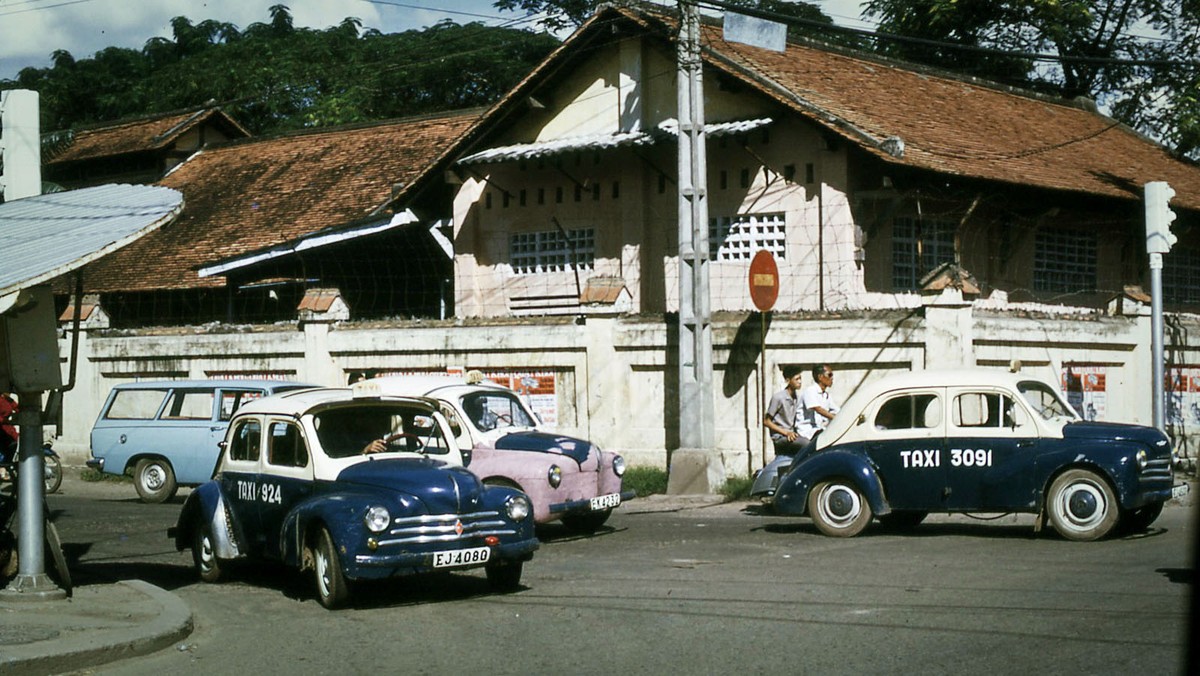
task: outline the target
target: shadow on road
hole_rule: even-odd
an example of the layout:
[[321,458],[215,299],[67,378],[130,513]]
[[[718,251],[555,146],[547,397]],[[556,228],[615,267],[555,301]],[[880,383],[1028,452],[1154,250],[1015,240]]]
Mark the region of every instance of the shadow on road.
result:
[[536,535],[541,543],[556,543],[595,539],[627,531],[627,528],[617,528],[610,526],[603,526],[592,533],[584,533],[570,529],[558,522],[537,525]]

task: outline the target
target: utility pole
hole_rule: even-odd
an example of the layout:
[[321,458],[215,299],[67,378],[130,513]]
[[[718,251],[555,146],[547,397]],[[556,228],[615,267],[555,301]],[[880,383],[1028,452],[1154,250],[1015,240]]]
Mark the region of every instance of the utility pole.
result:
[[1151,321],[1152,355],[1153,425],[1165,433],[1164,332],[1162,297],[1162,282],[1163,254],[1167,253],[1176,241],[1176,236],[1171,232],[1170,225],[1177,215],[1170,209],[1169,202],[1176,192],[1165,182],[1157,181],[1144,184],[1146,241],[1146,247],[1149,258],[1152,316]]
[[699,9],[693,1],[679,0],[680,24],[677,83],[678,151],[679,322],[679,449],[672,455],[668,490],[672,493],[709,493],[717,490],[725,479],[723,461],[715,446],[711,316],[710,297],[706,151]]
[[8,90],[0,93],[0,155],[3,159],[0,176],[0,193],[6,201],[40,195],[41,191],[39,104],[39,92],[27,90]]
[[[19,430],[18,451],[18,574],[1,593],[9,600],[16,598],[30,600],[61,599],[67,596],[45,573],[44,471],[42,397],[45,390],[61,388],[61,368],[58,362],[53,296],[48,285],[19,292],[16,298],[0,298],[0,388],[17,393],[20,408],[16,417]],[[0,189],[6,202],[41,195],[39,93],[28,90],[11,90],[0,93],[0,144],[3,160],[3,173],[0,177]],[[42,350],[47,344],[54,347],[53,355]]]

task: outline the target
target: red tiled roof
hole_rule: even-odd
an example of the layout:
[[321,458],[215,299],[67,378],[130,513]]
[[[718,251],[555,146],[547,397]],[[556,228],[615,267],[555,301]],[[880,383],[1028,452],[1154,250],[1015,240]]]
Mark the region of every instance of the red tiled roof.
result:
[[308,311],[318,313],[327,312],[333,305],[335,301],[341,297],[340,292],[336,289],[308,289],[303,297],[297,307],[297,311]]
[[200,278],[194,269],[208,263],[283,243],[316,231],[371,216],[392,199],[395,185],[411,187],[469,125],[478,118],[479,110],[351,128],[328,129],[264,140],[241,141],[199,152],[159,182],[184,193],[184,211],[175,222],[88,267],[85,282],[89,292],[142,291],[224,286],[223,278]]
[[[729,75],[817,124],[826,127],[884,161],[906,167],[1026,186],[1140,200],[1144,182],[1167,180],[1177,192],[1171,205],[1200,210],[1200,167],[1175,159],[1163,147],[1107,118],[1066,101],[1039,97],[996,85],[935,73],[919,66],[886,61],[867,55],[809,45],[789,44],[782,53],[724,41],[720,26],[704,25],[702,42],[706,64]],[[591,49],[597,41],[628,38],[628,31],[615,31],[619,23],[673,46],[677,21],[668,15],[625,7],[609,7],[597,13],[500,101],[471,134],[467,151],[483,148],[477,142],[508,115],[518,114],[525,95],[562,70],[562,64]],[[904,151],[898,158],[882,148],[891,138],[903,141]]]
[[[1144,182],[1167,180],[1178,193],[1174,204],[1200,210],[1200,168],[1173,158],[1163,147],[1108,118],[1065,101],[1056,101],[981,83],[971,82],[813,47],[793,44],[783,53],[723,41],[719,27],[705,26],[705,44],[714,52],[708,59],[712,65],[742,79],[749,79],[768,95],[806,117],[837,132],[887,162],[961,176],[1114,197],[1141,199]],[[879,145],[893,136],[903,141],[904,152],[899,158],[887,153]]]
[[86,128],[74,132],[74,138],[68,146],[54,156],[47,164],[53,165],[101,157],[106,157],[159,149],[169,146],[181,135],[198,125],[211,122],[221,125],[229,136],[248,137],[249,133],[225,113],[215,108],[205,109],[171,113]]

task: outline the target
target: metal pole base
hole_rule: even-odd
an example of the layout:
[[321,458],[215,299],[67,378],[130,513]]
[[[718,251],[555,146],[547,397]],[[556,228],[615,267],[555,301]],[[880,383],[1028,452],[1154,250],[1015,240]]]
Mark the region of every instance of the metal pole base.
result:
[[67,599],[67,592],[56,585],[47,574],[22,575],[18,574],[10,583],[8,587],[0,592],[0,601],[39,601]]

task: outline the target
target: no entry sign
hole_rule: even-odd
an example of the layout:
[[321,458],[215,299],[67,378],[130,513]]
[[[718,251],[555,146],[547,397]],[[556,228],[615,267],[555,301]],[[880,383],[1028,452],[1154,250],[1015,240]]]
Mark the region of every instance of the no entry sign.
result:
[[773,254],[765,250],[761,250],[756,253],[751,262],[749,273],[749,286],[751,298],[756,308],[763,312],[770,311],[778,298],[779,288],[779,272]]

